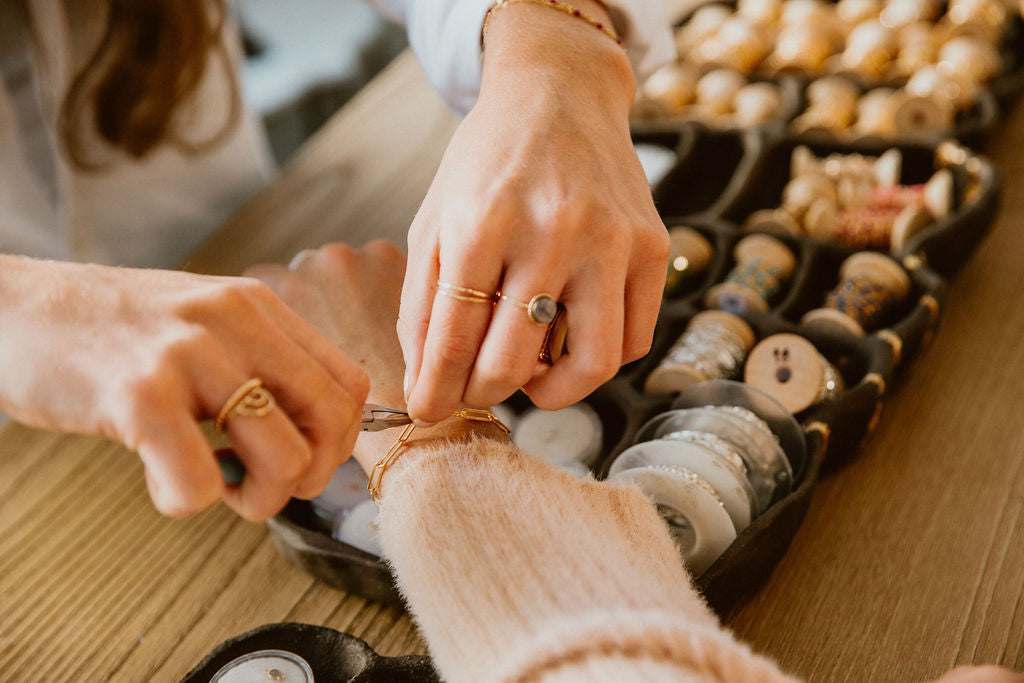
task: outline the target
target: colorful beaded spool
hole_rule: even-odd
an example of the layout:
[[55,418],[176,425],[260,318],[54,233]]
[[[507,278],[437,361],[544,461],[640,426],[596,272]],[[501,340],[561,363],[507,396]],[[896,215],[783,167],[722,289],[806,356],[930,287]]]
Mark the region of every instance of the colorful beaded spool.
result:
[[860,336],[879,327],[890,310],[907,296],[910,286],[909,275],[892,259],[879,253],[863,252],[849,257],[840,269],[841,283],[825,297],[825,307],[812,310],[804,315],[801,322],[808,327],[844,332]]
[[705,304],[709,307],[740,314],[753,310],[767,311],[769,303],[780,293],[792,274],[796,261],[794,255],[782,241],[768,235],[756,234],[744,238],[737,243],[734,252],[737,263],[729,273],[725,281],[709,289],[705,297]]

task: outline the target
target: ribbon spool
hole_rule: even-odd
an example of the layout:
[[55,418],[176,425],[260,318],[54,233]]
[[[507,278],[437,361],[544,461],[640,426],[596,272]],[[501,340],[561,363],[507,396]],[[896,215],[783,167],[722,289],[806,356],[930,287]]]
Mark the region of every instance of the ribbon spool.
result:
[[774,398],[792,413],[797,414],[814,405],[831,401],[839,395],[844,387],[842,377],[836,368],[805,338],[795,334],[781,333],[764,338],[751,352],[746,363],[744,381]]
[[848,257],[840,268],[840,285],[826,296],[825,307],[812,310],[803,316],[801,323],[809,328],[835,332],[843,332],[860,337],[877,328],[891,308],[901,302],[909,294],[910,284],[909,276],[896,261],[884,255],[871,252],[861,252]]
[[653,395],[667,395],[681,391],[693,384],[711,379],[730,378],[738,374],[747,352],[754,343],[755,335],[747,323],[741,318],[725,311],[712,310],[699,313],[693,317],[686,329],[645,382],[644,392]]
[[743,461],[728,442],[712,433],[685,430],[667,435],[658,440],[634,445],[621,453],[614,461],[609,470],[609,479],[620,472],[636,468],[659,465],[684,468],[695,473],[702,478],[715,490],[730,518],[737,533],[742,532],[759,512],[754,491],[747,477]]
[[686,226],[677,226],[669,229],[670,255],[664,293],[668,296],[678,295],[690,285],[706,270],[714,254],[713,245],[698,231]]
[[797,260],[791,250],[779,240],[768,235],[757,234],[745,237],[736,244],[733,252],[737,263],[727,276],[726,281],[709,289],[705,297],[705,306],[740,314],[750,311],[767,311],[769,302],[781,291],[793,272]]
[[657,465],[624,470],[607,479],[608,483],[636,485],[652,499],[676,540],[687,566],[693,575],[698,576],[708,569],[736,538],[737,534],[733,523],[716,491],[706,480],[686,468]]
[[877,158],[868,157],[858,154],[833,154],[820,160],[805,146],[794,147],[791,159],[791,177],[795,178],[804,175],[823,175],[831,180],[854,179],[863,181],[873,186],[890,186],[898,184],[902,173],[902,153],[897,149],[889,149]]

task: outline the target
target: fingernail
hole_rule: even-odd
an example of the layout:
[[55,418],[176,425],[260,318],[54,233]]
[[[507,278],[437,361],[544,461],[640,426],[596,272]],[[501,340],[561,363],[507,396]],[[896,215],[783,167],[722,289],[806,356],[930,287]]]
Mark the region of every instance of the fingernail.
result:
[[408,369],[407,368],[404,375],[403,384],[403,389],[404,397],[407,401],[409,397],[410,391],[410,378]]
[[417,427],[424,428],[428,428],[433,426],[437,423],[433,422],[428,422],[418,418],[414,418],[413,422]]

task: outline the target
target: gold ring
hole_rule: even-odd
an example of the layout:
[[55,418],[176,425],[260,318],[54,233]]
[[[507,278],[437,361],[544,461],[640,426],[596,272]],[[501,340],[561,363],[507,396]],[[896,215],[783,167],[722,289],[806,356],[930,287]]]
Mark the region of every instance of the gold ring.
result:
[[553,365],[562,356],[566,349],[567,326],[566,309],[560,302],[557,306],[555,318],[548,324],[542,344],[541,350],[538,356],[539,361],[548,365]]
[[244,416],[261,417],[269,413],[275,407],[276,403],[271,393],[262,385],[262,381],[258,378],[252,378],[241,385],[224,403],[215,420],[215,429],[219,432],[223,432],[226,423],[229,418],[236,414]]
[[438,293],[459,301],[463,301],[477,303],[494,303],[497,295],[474,289],[457,286],[447,282],[437,281]]
[[541,293],[532,297],[529,302],[525,302],[512,298],[500,292],[497,295],[499,299],[520,307],[526,310],[530,319],[535,323],[541,325],[547,325],[554,321],[558,312],[559,305],[551,295],[546,293]]
[[300,251],[293,256],[287,267],[289,271],[296,271],[301,265],[304,262],[316,252],[316,250],[307,248]]

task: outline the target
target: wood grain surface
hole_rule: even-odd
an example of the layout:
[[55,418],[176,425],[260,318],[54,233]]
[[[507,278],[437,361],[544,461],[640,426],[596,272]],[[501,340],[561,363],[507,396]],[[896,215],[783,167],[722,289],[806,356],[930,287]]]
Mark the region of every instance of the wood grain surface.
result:
[[[821,482],[804,525],[765,589],[726,621],[759,651],[778,659],[787,670],[814,681],[924,681],[959,663],[997,663],[1024,669],[1024,414],[1024,356],[1016,346],[1024,336],[1024,236],[1018,228],[1024,218],[1024,108],[1018,108],[990,148],[1005,178],[1004,210],[993,232],[954,281],[939,334],[891,393],[879,430],[853,465]],[[360,636],[385,655],[425,651],[407,616],[321,585],[277,555],[265,527],[241,521],[222,506],[181,522],[162,518],[150,506],[137,457],[102,439],[44,433],[13,424],[0,430],[0,681],[170,681],[179,678],[219,642],[264,623],[289,620],[327,625]],[[361,243],[377,235],[401,238],[421,200],[456,122],[429,88],[411,56],[404,55],[333,119],[286,171],[188,262],[189,269],[232,274],[260,260],[286,261],[297,250],[335,239]]]

